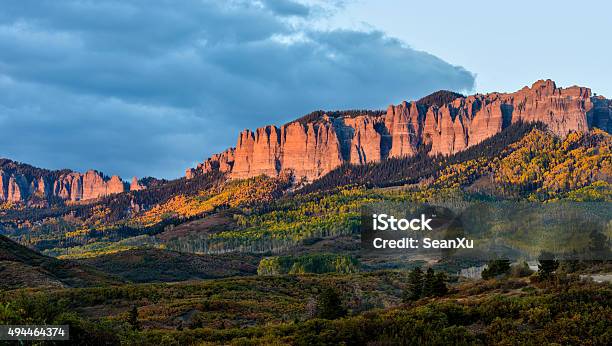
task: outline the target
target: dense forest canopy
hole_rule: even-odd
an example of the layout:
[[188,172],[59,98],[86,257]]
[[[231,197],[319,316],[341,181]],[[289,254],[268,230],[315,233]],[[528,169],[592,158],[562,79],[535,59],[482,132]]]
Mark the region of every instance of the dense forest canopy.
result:
[[295,120],[290,122],[291,123],[297,122],[302,124],[306,124],[319,121],[326,115],[331,118],[335,118],[344,117],[352,118],[365,115],[372,116],[381,116],[386,114],[386,110],[369,110],[366,109],[362,110],[346,110],[326,111],[320,110],[314,111],[303,116]]
[[455,100],[455,99],[465,97],[464,95],[454,92],[446,90],[441,90],[435,92],[420,99],[415,103],[428,107],[435,106],[440,107]]
[[68,169],[58,170],[52,170],[44,169],[32,166],[28,164],[23,163],[14,161],[9,159],[0,158],[0,171],[4,171],[6,174],[17,172],[15,173],[23,174],[29,181],[43,177],[46,178],[55,179],[61,175],[70,173],[72,171]]

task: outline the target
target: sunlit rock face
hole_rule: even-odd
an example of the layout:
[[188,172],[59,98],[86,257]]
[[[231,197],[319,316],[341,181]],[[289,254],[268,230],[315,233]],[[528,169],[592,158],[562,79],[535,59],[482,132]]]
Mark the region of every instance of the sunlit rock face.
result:
[[592,96],[589,88],[575,86],[566,88],[558,88],[552,80],[541,80],[514,93],[501,93],[479,94],[454,99],[439,105],[408,102],[389,106],[386,113],[373,115],[369,114],[337,116],[323,115],[307,122],[297,121],[279,127],[265,126],[254,131],[246,130],[240,133],[236,146],[213,156],[194,169],[187,169],[187,178],[215,170],[227,173],[233,178],[246,178],[263,174],[273,176],[285,171],[292,171],[297,178],[316,179],[344,163],[361,164],[376,162],[392,157],[410,157],[425,146],[430,147],[429,155],[448,155],[464,150],[498,133],[513,123],[539,121],[547,125],[550,131],[562,137],[572,131],[587,131],[595,126],[611,133],[612,127],[612,102],[600,96]]
[[129,186],[117,176],[107,177],[98,171],[90,170],[83,174],[67,170],[61,171],[50,171],[39,169],[30,169],[24,173],[20,165],[9,160],[3,160],[4,167],[0,169],[0,202],[26,202],[38,205],[45,205],[44,202],[56,198],[72,202],[93,200],[102,197],[123,192],[129,189],[140,190],[146,188],[136,180]]
[[79,201],[91,200],[112,194],[120,193],[126,191],[125,185],[121,179],[117,176],[112,176],[110,179],[105,177],[98,171],[90,170],[83,174],[76,172],[71,172],[64,175],[60,175],[53,183],[53,195],[66,200]]

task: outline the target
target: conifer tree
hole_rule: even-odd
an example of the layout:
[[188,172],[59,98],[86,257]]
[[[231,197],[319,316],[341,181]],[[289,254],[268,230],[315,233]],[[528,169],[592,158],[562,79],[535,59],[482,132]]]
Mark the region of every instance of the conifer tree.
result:
[[438,272],[440,273],[436,273],[434,283],[434,295],[437,296],[443,296],[447,294],[448,292],[448,288],[446,284],[447,278],[446,273],[442,272]]
[[335,289],[329,287],[324,289],[319,297],[318,306],[318,317],[325,319],[335,319],[346,315],[346,310],[343,306],[339,295]]
[[543,278],[547,278],[551,277],[554,272],[558,269],[559,265],[559,260],[555,259],[554,254],[543,251],[538,258],[538,266],[539,270],[538,275]]
[[403,298],[404,302],[417,300],[421,297],[423,289],[423,273],[420,267],[416,267],[409,273],[408,280],[408,284],[406,290],[404,291]]
[[128,322],[132,329],[135,330],[139,330],[140,328],[139,322],[138,319],[138,313],[136,305],[133,305],[128,315]]
[[598,260],[606,258],[610,255],[610,242],[607,236],[598,230],[593,228],[589,235],[589,254],[592,260]]
[[487,262],[487,268],[483,270],[482,275],[482,279],[488,279],[493,278],[497,276],[507,274],[510,270],[510,261],[507,259],[495,259]]
[[424,275],[423,289],[422,296],[425,297],[429,297],[434,295],[435,289],[435,275],[434,271],[430,266],[426,272],[425,277]]

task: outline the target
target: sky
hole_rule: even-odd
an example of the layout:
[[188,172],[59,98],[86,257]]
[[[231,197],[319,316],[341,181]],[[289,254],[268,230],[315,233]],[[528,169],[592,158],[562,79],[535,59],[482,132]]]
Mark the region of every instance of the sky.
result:
[[516,90],[541,78],[553,78],[561,87],[576,84],[592,87],[594,92],[612,96],[609,36],[612,32],[612,22],[606,16],[612,6],[605,3],[555,3],[517,1],[502,6],[483,1],[414,2],[387,0],[366,1],[214,0],[3,0],[0,5],[0,156],[50,169],[68,168],[81,171],[93,168],[110,175],[119,174],[126,180],[133,176],[178,177],[210,155],[235,144],[239,130],[283,123],[316,109],[383,109],[388,105],[417,98],[443,88],[464,93]]
[[365,1],[353,1],[334,16],[334,24],[363,30],[372,29],[380,30],[419,50],[424,50],[452,64],[462,66],[476,75],[475,92],[485,93],[495,91],[512,92],[539,79],[553,78],[560,86],[582,85],[590,87],[594,92],[612,98],[612,47],[609,42],[612,35],[612,2],[604,0],[589,1],[547,0],[514,0],[505,4],[484,0],[457,1],[445,0],[423,1],[389,0]]

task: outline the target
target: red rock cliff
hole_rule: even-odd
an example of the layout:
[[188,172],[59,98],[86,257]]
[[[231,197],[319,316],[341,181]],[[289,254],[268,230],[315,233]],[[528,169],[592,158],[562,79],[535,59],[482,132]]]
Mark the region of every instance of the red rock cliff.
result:
[[131,186],[127,186],[118,176],[106,177],[98,171],[90,170],[83,174],[70,171],[62,171],[58,174],[49,173],[44,176],[33,176],[20,172],[18,164],[9,164],[4,169],[0,168],[0,202],[23,202],[44,201],[53,198],[59,198],[70,201],[85,201],[95,199],[112,194],[120,193],[128,190],[140,190],[146,187],[140,184],[136,178],[133,179]]
[[587,131],[592,127],[598,127],[610,132],[612,128],[612,103],[603,97],[592,97],[590,89],[581,87],[558,88],[552,80],[541,80],[514,93],[500,93],[480,94],[457,98],[440,106],[406,102],[388,108],[386,114],[330,117],[324,116],[304,124],[296,121],[280,127],[266,126],[253,131],[245,130],[239,136],[236,147],[211,157],[194,169],[187,169],[187,177],[217,169],[229,173],[231,178],[244,178],[264,174],[274,176],[285,170],[290,170],[299,178],[316,179],[344,163],[361,164],[383,160],[389,157],[411,156],[425,144],[431,145],[430,154],[452,154],[476,144],[518,121],[540,121],[548,125],[550,130],[562,136],[571,131]]

